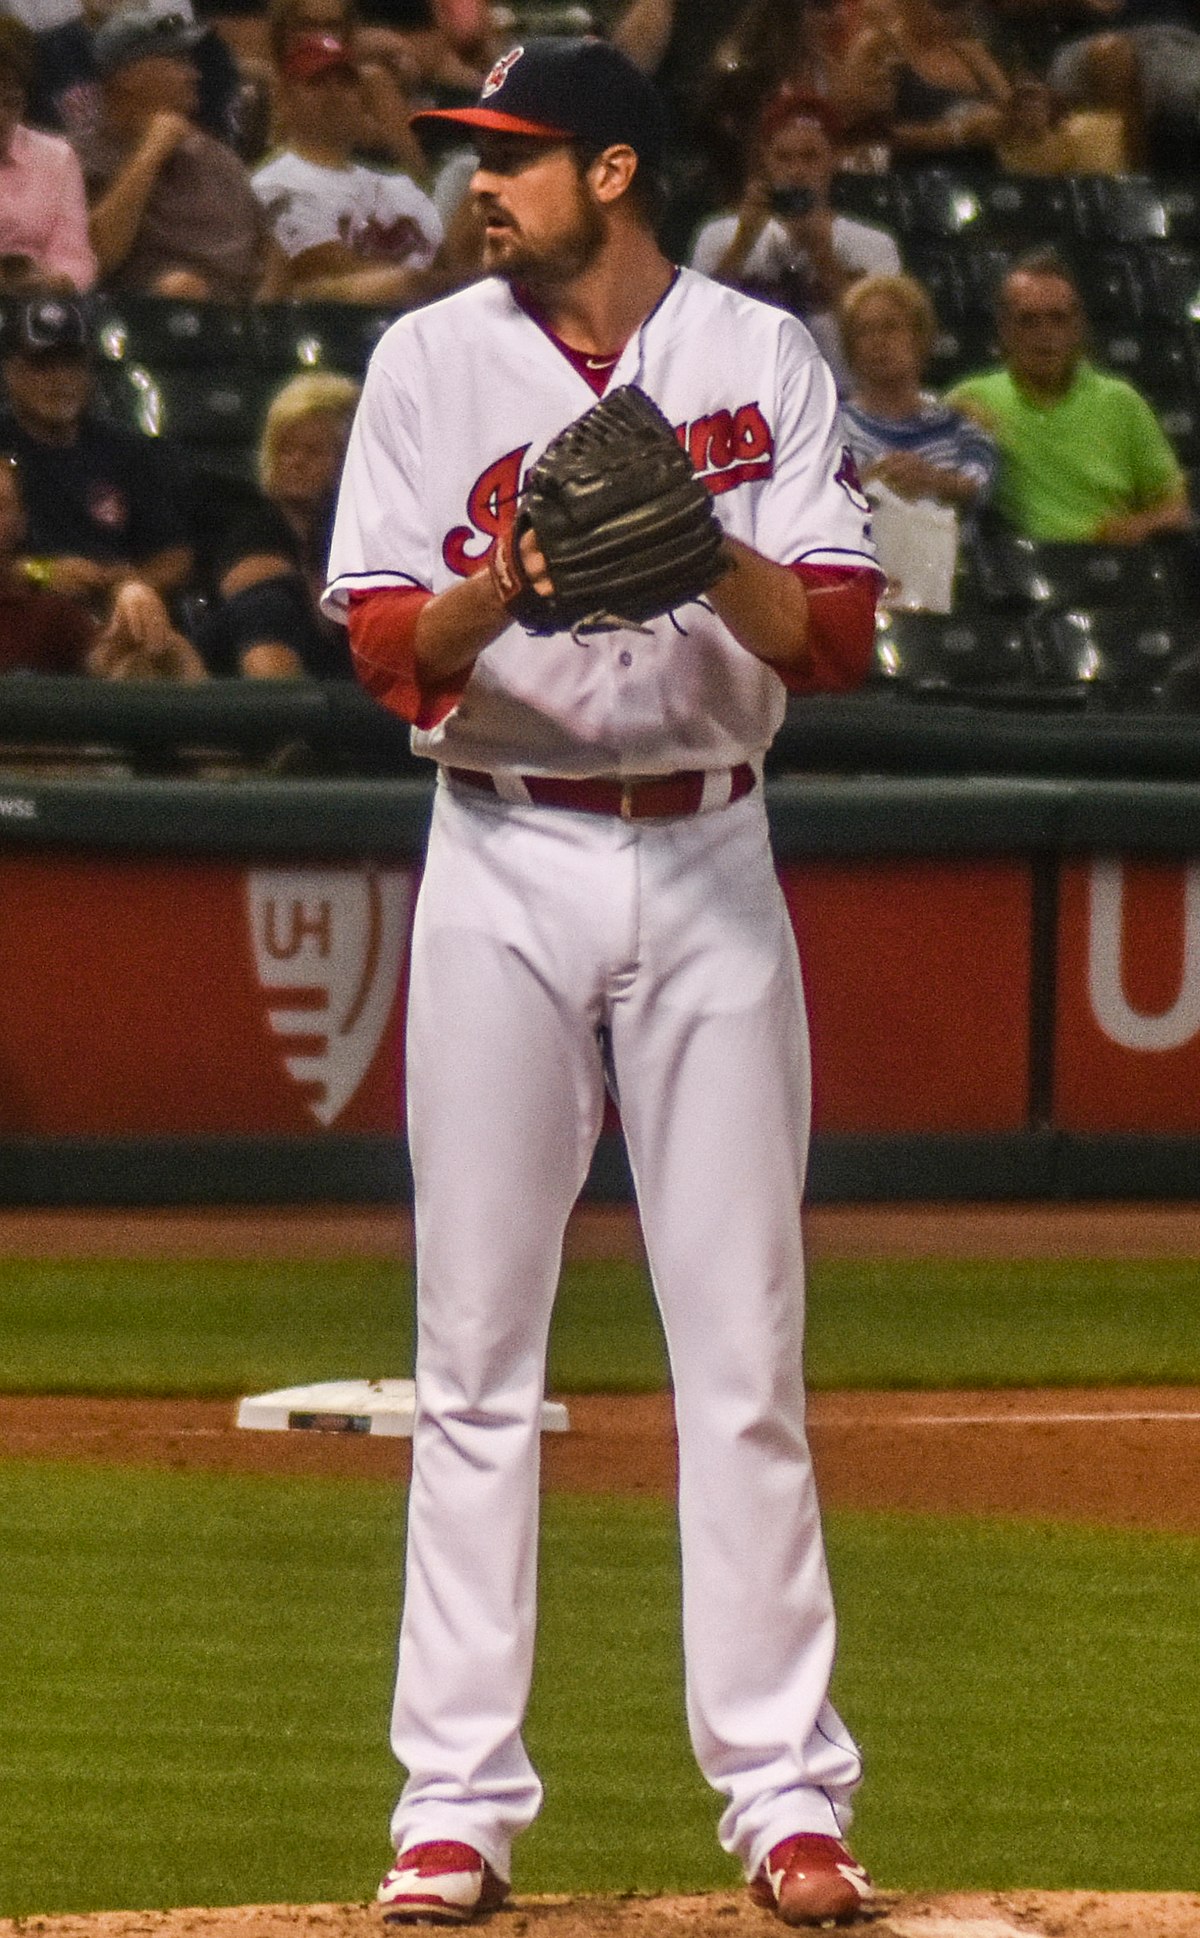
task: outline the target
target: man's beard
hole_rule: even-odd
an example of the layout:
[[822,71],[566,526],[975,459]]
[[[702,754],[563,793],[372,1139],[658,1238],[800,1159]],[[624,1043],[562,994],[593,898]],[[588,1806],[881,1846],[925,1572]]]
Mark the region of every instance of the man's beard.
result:
[[509,282],[518,284],[534,293],[562,288],[572,282],[589,268],[602,247],[606,232],[602,214],[581,192],[577,207],[577,219],[571,231],[549,245],[529,246],[510,230],[508,240],[501,244],[502,253],[489,261],[490,247],[485,241],[484,268]]

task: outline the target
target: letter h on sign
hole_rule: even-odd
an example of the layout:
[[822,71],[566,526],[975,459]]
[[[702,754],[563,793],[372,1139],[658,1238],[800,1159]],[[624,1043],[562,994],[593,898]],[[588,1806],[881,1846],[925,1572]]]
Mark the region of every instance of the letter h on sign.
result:
[[270,896],[263,905],[263,945],[268,955],[276,961],[292,960],[299,955],[306,942],[311,941],[316,944],[316,953],[322,958],[329,958],[332,946],[332,907],[327,899],[314,904],[294,897],[284,904],[287,917],[286,941],[280,935],[280,901]]

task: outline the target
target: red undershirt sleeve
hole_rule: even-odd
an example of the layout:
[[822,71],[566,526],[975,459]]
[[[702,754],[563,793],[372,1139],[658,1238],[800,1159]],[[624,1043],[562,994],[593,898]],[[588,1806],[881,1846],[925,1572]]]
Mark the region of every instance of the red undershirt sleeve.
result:
[[[420,612],[433,593],[418,587],[384,587],[350,594],[348,621],[350,646],[358,679],[377,700],[411,724],[427,732],[443,722],[455,708],[470,678],[470,669],[436,685],[420,679],[415,661],[415,631]],[[792,692],[849,691],[863,684],[870,667],[875,635],[875,608],[880,579],[874,569],[817,566],[800,563],[792,567],[810,595],[809,664],[804,670],[781,675]]]
[[882,580],[876,569],[867,566],[853,568],[813,565],[800,562],[789,567],[801,580],[809,596],[809,634],[810,661],[806,668],[791,674],[777,668],[789,690],[798,693],[851,691],[861,685],[869,673],[874,649],[876,603]]
[[416,667],[415,636],[419,615],[434,594],[424,588],[403,586],[351,592],[347,620],[352,659],[361,685],[386,707],[421,730],[428,731],[442,723],[455,708],[470,678],[470,668],[439,684],[422,680]]

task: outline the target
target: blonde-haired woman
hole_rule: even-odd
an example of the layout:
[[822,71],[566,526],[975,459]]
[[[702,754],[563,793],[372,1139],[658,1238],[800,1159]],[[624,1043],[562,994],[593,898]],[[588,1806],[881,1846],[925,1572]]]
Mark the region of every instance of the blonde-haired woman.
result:
[[841,409],[842,431],[865,484],[877,478],[899,496],[910,499],[931,499],[967,511],[979,510],[991,492],[998,463],[997,447],[978,425],[922,387],[922,378],[936,339],[937,322],[930,296],[916,279],[903,274],[866,276],[844,292],[839,308],[842,343],[852,382]]
[[198,644],[211,673],[259,678],[348,678],[353,675],[343,629],[323,619],[317,603],[323,583],[329,532],[349,431],[361,388],[353,380],[330,372],[299,375],[277,391],[267,411],[257,459],[262,496],[237,516],[218,547],[210,568],[217,598],[198,631]]

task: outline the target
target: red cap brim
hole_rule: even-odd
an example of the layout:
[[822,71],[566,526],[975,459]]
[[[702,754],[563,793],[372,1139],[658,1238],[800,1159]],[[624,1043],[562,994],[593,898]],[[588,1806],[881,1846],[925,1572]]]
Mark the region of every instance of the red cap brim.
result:
[[413,125],[437,119],[498,132],[559,141],[569,141],[575,138],[570,131],[544,124],[537,123],[485,107],[469,107],[460,109],[429,109],[419,111],[410,118]]

